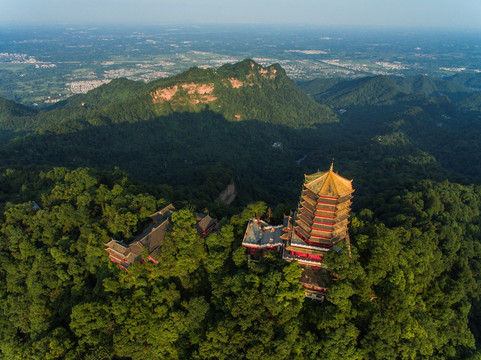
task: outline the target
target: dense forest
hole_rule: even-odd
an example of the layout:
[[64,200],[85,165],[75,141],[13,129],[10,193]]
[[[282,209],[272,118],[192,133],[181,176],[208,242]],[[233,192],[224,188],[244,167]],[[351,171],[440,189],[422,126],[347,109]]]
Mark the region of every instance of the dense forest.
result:
[[[0,356],[5,359],[259,359],[481,359],[481,154],[479,141],[481,113],[477,93],[468,87],[469,79],[390,78],[381,76],[351,80],[319,79],[295,85],[277,64],[265,69],[250,60],[213,70],[192,69],[174,77],[145,84],[119,79],[39,113],[4,99],[0,104],[0,322]],[[301,267],[270,254],[257,263],[249,262],[241,241],[248,220],[257,215],[276,223],[296,205],[304,174],[327,168],[334,157],[334,166],[343,176],[354,179],[355,196],[350,224],[351,251],[328,252],[326,265],[335,275],[324,302],[306,299],[299,281]],[[137,262],[125,271],[109,261],[103,245],[113,238],[130,241],[148,225],[149,215],[171,201],[180,210],[172,215],[173,228],[164,240],[157,264]],[[197,211],[209,212],[220,220],[219,230],[203,239],[193,227]],[[218,196],[230,184],[235,184],[236,199],[229,205]]]

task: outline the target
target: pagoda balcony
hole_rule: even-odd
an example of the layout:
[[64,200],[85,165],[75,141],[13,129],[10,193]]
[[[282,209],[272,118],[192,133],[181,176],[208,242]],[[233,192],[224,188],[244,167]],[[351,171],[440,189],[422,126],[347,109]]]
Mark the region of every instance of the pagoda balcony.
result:
[[297,224],[296,229],[298,229],[302,232],[303,232],[306,238],[311,231],[311,227],[308,226],[301,221],[300,220]]
[[340,211],[342,209],[349,208],[349,210],[352,203],[351,201],[344,201],[346,202],[339,203],[337,207]]
[[319,211],[336,212],[340,212],[346,210],[350,211],[350,203],[344,203],[335,205],[329,204],[324,204],[318,203],[316,206],[316,212]]
[[305,195],[310,197],[311,198],[315,200],[318,196],[318,195],[311,190],[304,186],[303,185],[302,195]]
[[316,227],[312,227],[314,228],[311,228],[313,234],[317,234],[329,236],[333,237],[346,232],[346,228],[344,227],[333,228],[325,229]]
[[345,215],[349,213],[350,209],[351,208],[333,209],[334,210],[323,208],[317,208],[315,213],[314,214],[316,217],[321,216],[329,216],[337,218]]
[[301,208],[297,213],[296,219],[300,217],[301,216],[305,217],[310,223],[315,217],[315,215],[309,211],[309,210],[305,208]]
[[329,205],[333,205],[333,206],[337,205],[341,203],[339,200],[327,199],[323,198],[319,198],[318,200],[317,198],[317,204]]
[[342,195],[339,199],[340,204],[341,203],[345,201],[351,200],[353,198],[352,194],[348,194],[343,196]]
[[312,197],[309,193],[302,193],[301,195],[301,199],[310,203],[313,205],[317,202],[317,198],[316,197]]
[[305,202],[301,202],[299,208],[299,210],[304,210],[313,215],[316,210],[316,207],[311,205],[310,204]]
[[349,217],[349,213],[345,212],[347,213],[341,214],[339,214],[336,219],[336,224],[339,223],[340,223],[348,219]]
[[347,220],[343,220],[338,222],[332,223],[327,223],[316,221],[316,219],[315,218],[312,225],[312,229],[318,229],[323,230],[321,229],[338,230],[344,228],[347,226],[348,222]]
[[332,237],[328,234],[321,235],[317,234],[310,234],[309,237],[309,239],[315,239],[319,241],[323,241],[318,239],[323,239],[327,241],[331,241],[332,239]]
[[320,219],[317,217],[312,220],[313,226],[317,225],[332,226],[336,225],[337,224],[335,220],[333,219]]
[[283,259],[287,261],[297,261],[301,264],[313,266],[322,266],[322,260],[315,259],[311,259],[307,257],[304,257],[290,254],[288,251],[284,250],[283,253]]
[[333,243],[331,240],[325,240],[315,239],[315,241],[311,241],[307,240],[305,241],[308,245],[324,249],[328,249],[332,247]]
[[334,200],[338,200],[339,198],[340,197],[336,197],[324,195],[318,195],[319,198],[328,199]]
[[311,232],[310,237],[312,239],[321,239],[330,240],[334,237],[332,232],[324,231],[320,231],[316,229]]
[[324,219],[335,220],[336,218],[336,216],[332,216],[332,214],[328,214],[330,215],[316,215],[316,218]]
[[300,215],[299,213],[298,220],[303,222],[305,224],[310,227],[312,227],[313,223],[312,219],[310,219],[303,214],[301,213]]
[[335,229],[331,226],[320,226],[317,224],[315,224],[315,225],[311,227],[312,232],[325,232],[330,233],[335,232],[333,231],[337,229]]
[[326,248],[330,248],[331,247],[340,241],[346,238],[345,234],[339,234],[330,238],[311,236],[310,239],[306,242],[310,245],[317,246]]
[[309,222],[313,222],[312,221],[315,216],[313,213],[309,212],[309,210],[305,208],[301,208],[298,212],[298,214],[297,218],[298,218],[302,216],[308,220]]
[[326,214],[331,216],[335,216],[336,211],[335,207],[334,209],[330,209],[318,207],[316,207],[316,210],[315,215],[322,214],[322,212],[326,213]]
[[298,225],[294,228],[295,232],[303,241],[307,241],[308,237],[309,237],[309,233],[302,227]]
[[323,202],[317,202],[316,207],[316,209],[327,207],[330,208],[335,208],[340,204],[335,203],[331,203],[325,202],[321,201]]

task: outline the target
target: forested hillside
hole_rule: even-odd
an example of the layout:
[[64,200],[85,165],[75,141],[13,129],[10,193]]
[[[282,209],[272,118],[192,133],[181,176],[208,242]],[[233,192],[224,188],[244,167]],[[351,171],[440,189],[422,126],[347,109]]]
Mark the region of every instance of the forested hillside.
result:
[[[381,76],[351,80],[337,81],[317,79],[299,86],[320,103],[331,107],[338,112],[340,123],[344,125],[343,136],[353,135],[353,142],[360,142],[357,154],[349,150],[349,160],[364,155],[366,165],[372,164],[373,158],[378,160],[393,171],[401,172],[399,177],[409,179],[416,168],[407,169],[404,174],[403,164],[409,163],[423,166],[428,171],[421,177],[434,179],[447,178],[467,183],[474,182],[479,183],[481,175],[478,134],[481,129],[480,114],[481,108],[476,100],[479,94],[471,92],[462,93],[452,81],[419,77],[396,80],[404,84],[404,89],[393,79]],[[425,87],[415,88],[411,85],[421,81],[425,84],[437,84],[436,92],[450,88],[452,92],[447,91],[443,95],[435,97],[426,96],[435,90]],[[366,142],[377,149],[375,153],[367,154],[365,147]],[[334,151],[342,156],[344,151],[338,146]],[[386,171],[382,171],[378,176],[387,177]],[[411,84],[410,89],[406,89],[406,84]]]
[[[476,77],[447,79],[370,77],[351,80],[318,79],[295,86],[278,64],[264,68],[250,60],[212,70],[194,68],[182,74],[147,84],[120,79],[39,112],[8,101],[0,101],[0,359],[373,359],[480,359],[481,350],[481,188],[480,109],[475,91],[467,84],[476,84]],[[323,303],[304,298],[304,290],[299,284],[300,266],[268,255],[258,263],[249,263],[241,241],[248,220],[257,215],[276,224],[297,205],[304,174],[327,169],[334,158],[334,169],[352,181],[355,190],[350,225],[351,251],[328,252],[326,263],[336,276]],[[163,243],[158,264],[137,262],[125,272],[109,261],[103,245],[113,238],[129,242],[149,224],[149,215],[171,201],[179,211],[172,216],[173,228]],[[220,220],[219,230],[203,240],[194,229],[196,212],[208,212]],[[229,185],[235,200],[228,205],[219,196]]]
[[117,79],[82,95],[77,95],[38,113],[6,100],[1,100],[0,129],[18,130],[21,128],[38,132],[59,134],[83,130],[93,126],[103,126],[152,120],[159,116],[166,116],[178,112],[197,112],[208,109],[231,121],[254,120],[298,128],[311,127],[315,124],[333,122],[337,119],[330,109],[315,102],[304,94],[287,76],[282,68],[276,64],[265,68],[248,59],[234,65],[225,65],[216,70],[194,68],[175,76],[151,82],[147,84],[124,79]]
[[[172,216],[173,229],[164,242],[158,265],[149,262],[133,264],[126,273],[109,261],[102,247],[111,237],[129,239],[143,227],[148,215],[167,201],[143,192],[120,172],[100,173],[85,168],[72,171],[57,168],[43,173],[7,172],[0,179],[1,190],[18,195],[15,202],[4,203],[0,236],[0,273],[2,277],[1,350],[4,359],[147,359],[212,359],[258,359],[302,359],[475,358],[475,342],[479,337],[480,307],[476,301],[480,295],[480,220],[481,188],[427,181],[377,196],[373,210],[364,209],[351,221],[352,259],[347,251],[329,253],[327,264],[337,275],[324,303],[304,299],[304,292],[298,281],[301,270],[297,263],[286,263],[274,256],[249,264],[240,237],[250,217],[263,214],[267,208],[262,202],[249,205],[241,213],[223,221],[219,232],[202,239],[193,227],[195,220],[191,210],[182,210]],[[41,209],[36,209],[25,198],[35,199]]]
[[[192,69],[176,76],[147,84],[119,79],[38,114],[11,116],[3,133],[7,140],[22,134],[18,131],[31,131],[27,136],[21,136],[0,147],[3,168],[36,168],[47,169],[56,166],[76,167],[85,166],[108,169],[118,166],[139,181],[149,184],[177,184],[176,191],[179,198],[198,199],[202,206],[212,205],[221,190],[234,181],[238,188],[237,206],[261,198],[274,206],[280,201],[294,206],[298,196],[297,191],[302,174],[326,167],[335,158],[340,170],[359,183],[358,205],[369,187],[383,189],[404,181],[428,178],[440,180],[446,178],[467,183],[479,181],[479,151],[472,151],[470,158],[463,156],[466,150],[480,147],[475,135],[467,135],[477,133],[480,124],[473,109],[469,112],[445,96],[433,97],[404,90],[392,79],[382,76],[352,80],[320,79],[301,85],[319,104],[299,90],[278,65],[263,68],[249,59],[237,64],[224,66],[216,70]],[[212,172],[224,174],[216,184],[205,186],[212,178]]]

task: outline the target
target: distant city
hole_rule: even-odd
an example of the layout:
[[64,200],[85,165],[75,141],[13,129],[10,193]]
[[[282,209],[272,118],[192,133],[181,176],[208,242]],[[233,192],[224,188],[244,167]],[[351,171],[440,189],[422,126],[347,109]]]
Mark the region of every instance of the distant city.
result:
[[480,35],[473,32],[447,32],[442,34],[428,31],[347,29],[313,27],[281,29],[277,27],[247,26],[203,26],[199,27],[151,27],[143,29],[75,28],[0,28],[0,96],[31,106],[41,108],[63,100],[75,94],[83,93],[119,77],[146,82],[176,74],[194,66],[205,68],[217,68],[227,63],[233,63],[249,57],[262,65],[278,63],[285,69],[289,77],[296,81],[330,77],[353,78],[372,75],[407,76],[424,74],[436,77],[444,77],[464,72],[481,72],[481,52]]

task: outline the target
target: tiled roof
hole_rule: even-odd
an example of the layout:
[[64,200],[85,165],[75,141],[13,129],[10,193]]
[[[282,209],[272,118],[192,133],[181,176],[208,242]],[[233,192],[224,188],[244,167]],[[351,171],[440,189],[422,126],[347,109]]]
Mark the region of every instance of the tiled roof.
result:
[[108,248],[106,249],[111,249],[112,251],[117,253],[123,255],[127,254],[129,250],[128,249],[127,245],[119,241],[112,239],[111,241],[104,245]]
[[207,229],[215,222],[218,220],[211,218],[209,215],[199,214],[198,213],[197,218],[198,220],[196,224],[196,228],[199,233],[202,233]]
[[352,181],[344,178],[339,175],[333,171],[332,164],[330,170],[326,172],[320,172],[313,174],[309,175],[305,175],[305,181],[304,186],[311,191],[319,196],[325,196],[340,197],[353,192]]
[[149,216],[153,221],[154,224],[157,224],[163,222],[165,218],[170,218],[173,212],[177,211],[173,205],[174,204],[169,204],[162,209],[154,213]]
[[329,272],[325,269],[321,268],[322,269],[313,269],[309,267],[304,266],[302,269],[302,275],[300,280],[301,284],[311,286],[317,288],[327,288],[330,281],[331,276]]
[[243,245],[247,247],[271,248],[281,246],[283,243],[281,237],[283,234],[283,225],[276,226],[272,226],[262,220],[252,219],[249,223],[247,227],[243,241]]
[[175,207],[171,204],[167,205],[168,206],[149,216],[154,222],[147,228],[128,245],[122,242],[113,239],[105,245],[106,249],[109,254],[115,254],[115,257],[126,261],[125,267],[142,258],[142,251],[145,247],[149,256],[154,257],[159,253],[161,244],[165,236],[171,225],[170,218],[171,214],[175,211]]

